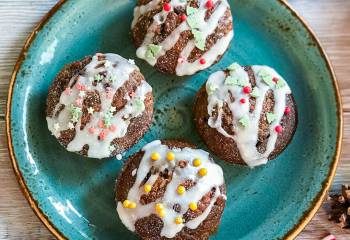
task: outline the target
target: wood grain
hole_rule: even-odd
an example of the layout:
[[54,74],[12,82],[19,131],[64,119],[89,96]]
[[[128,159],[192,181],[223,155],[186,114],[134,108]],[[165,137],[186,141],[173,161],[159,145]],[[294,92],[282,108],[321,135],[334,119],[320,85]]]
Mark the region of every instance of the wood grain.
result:
[[[54,239],[38,219],[28,205],[21,192],[11,166],[7,150],[7,144],[5,136],[5,107],[8,85],[13,67],[25,40],[35,25],[50,8],[55,4],[58,0],[0,0],[0,180],[1,184],[0,193],[0,239]],[[332,189],[338,189],[341,183],[350,183],[350,149],[345,147],[350,145],[350,45],[350,0],[320,0],[316,1],[306,0],[289,0],[292,6],[307,20],[319,37],[333,64],[342,93],[345,114],[344,119],[345,124],[344,135],[344,149]],[[339,239],[350,239],[350,231],[342,230],[334,224],[328,221],[325,209],[321,208],[314,218],[297,239],[302,240],[320,239],[331,232]]]

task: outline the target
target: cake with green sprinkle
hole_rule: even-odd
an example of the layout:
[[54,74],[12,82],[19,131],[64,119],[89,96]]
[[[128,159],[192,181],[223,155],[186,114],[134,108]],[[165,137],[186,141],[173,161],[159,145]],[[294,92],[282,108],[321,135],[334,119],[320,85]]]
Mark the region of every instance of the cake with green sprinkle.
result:
[[160,72],[178,75],[178,76],[191,75],[199,71],[209,67],[221,59],[222,56],[228,48],[233,36],[233,22],[229,4],[227,0],[138,0],[134,12],[134,18],[132,24],[132,35],[133,41],[137,49],[136,53],[139,58],[143,59],[156,68]]
[[232,63],[227,69],[213,73],[205,84],[201,88],[197,94],[193,110],[194,114],[194,119],[198,132],[209,148],[221,159],[231,163],[246,165],[253,167],[265,164],[270,160],[275,158],[285,149],[292,139],[297,126],[297,108],[290,88],[285,80],[272,68],[265,66],[253,66],[243,67],[236,63]]
[[68,64],[60,71],[50,87],[47,99],[46,108],[47,123],[50,131],[67,150],[92,158],[105,158],[113,156],[120,158],[122,153],[136,143],[148,129],[152,121],[153,103],[152,88],[146,81],[133,60],[127,60],[116,54],[98,54],[89,56],[79,61]]

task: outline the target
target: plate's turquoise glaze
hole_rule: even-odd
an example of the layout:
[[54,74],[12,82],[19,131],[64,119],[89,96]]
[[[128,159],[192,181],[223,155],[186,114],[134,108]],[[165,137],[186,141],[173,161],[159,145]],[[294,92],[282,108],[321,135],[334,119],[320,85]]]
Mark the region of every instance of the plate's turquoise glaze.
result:
[[[179,78],[158,73],[142,61],[136,61],[153,88],[156,101],[154,121],[150,130],[136,147],[127,152],[125,158],[151,140],[167,138],[184,138],[206,149],[194,129],[191,111],[194,94],[211,73],[236,61],[244,65],[265,64],[273,67],[288,80],[297,102],[299,114],[299,125],[293,141],[282,155],[267,165],[252,170],[246,167],[228,165],[218,159],[218,163],[224,168],[226,182],[228,186],[228,201],[219,230],[213,239],[272,239],[281,238],[294,228],[293,232],[306,211],[311,209],[318,193],[325,189],[323,183],[327,180],[338,152],[337,143],[341,127],[341,117],[332,75],[325,59],[316,42],[302,23],[282,2],[275,0],[236,0],[231,2],[235,25],[235,37],[229,50],[220,62],[210,69],[190,77]],[[63,65],[96,52],[115,52],[127,58],[135,58],[135,50],[129,36],[134,0],[75,0],[66,2],[44,26],[32,43],[24,61],[19,70],[13,86],[13,95],[10,102],[11,135],[14,153],[20,172],[31,195],[42,212],[63,236],[73,239],[132,239],[136,238],[120,223],[115,210],[114,195],[114,181],[124,162],[113,159],[101,160],[87,159],[68,152],[62,148],[48,130],[45,118],[45,101],[50,83]],[[51,62],[40,65],[43,52],[54,54]]]

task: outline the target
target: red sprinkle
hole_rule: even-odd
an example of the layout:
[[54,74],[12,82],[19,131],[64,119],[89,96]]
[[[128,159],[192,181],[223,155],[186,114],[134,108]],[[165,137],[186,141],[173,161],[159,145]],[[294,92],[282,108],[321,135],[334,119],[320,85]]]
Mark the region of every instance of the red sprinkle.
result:
[[288,105],[285,109],[284,113],[287,115],[291,112],[290,106],[289,108]]
[[183,22],[187,20],[187,16],[185,14],[181,14],[183,15],[180,15],[180,20]]
[[241,105],[242,104],[246,103],[246,99],[242,98],[240,100]]
[[171,10],[171,4],[167,3],[166,2],[163,6],[163,9],[168,12],[169,11]]
[[100,128],[104,128],[104,122],[101,120],[99,120],[98,123],[98,127]]
[[116,127],[116,126],[112,124],[109,128],[109,129],[111,132],[115,132],[117,128]]
[[203,58],[201,58],[199,62],[200,62],[200,64],[204,65],[206,62],[207,61]]
[[280,80],[276,77],[275,77],[272,79],[273,81],[274,82],[277,84],[277,82]]
[[95,128],[90,127],[88,130],[88,131],[90,134],[94,134],[95,132]]
[[65,93],[68,95],[70,95],[72,93],[72,89],[68,87],[65,89]]
[[99,135],[99,140],[104,140],[106,136],[106,132],[104,130],[100,132]]
[[281,133],[283,130],[282,126],[278,125],[275,127],[275,131],[278,133]]
[[78,90],[83,91],[87,88],[83,85],[79,83],[75,83],[77,84],[75,85]]
[[243,92],[246,94],[249,94],[251,92],[251,88],[248,86],[247,86],[243,88]]
[[206,8],[210,9],[214,7],[214,4],[212,0],[208,0],[206,3]]

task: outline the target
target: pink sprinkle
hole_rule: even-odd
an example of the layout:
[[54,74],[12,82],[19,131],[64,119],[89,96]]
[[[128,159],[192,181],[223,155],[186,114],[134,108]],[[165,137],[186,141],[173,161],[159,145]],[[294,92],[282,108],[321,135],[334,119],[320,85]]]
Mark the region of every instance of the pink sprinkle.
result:
[[95,132],[95,128],[91,127],[88,129],[88,131],[90,134],[94,134]]
[[65,89],[65,93],[68,95],[71,95],[72,91],[72,89],[68,87]]
[[184,58],[183,57],[179,57],[178,59],[178,63],[183,63],[184,62]]
[[104,122],[101,120],[99,120],[98,123],[98,127],[100,128],[104,128]]
[[83,99],[79,97],[79,99],[78,97],[75,101],[76,105],[81,106],[83,101]]
[[136,95],[137,94],[133,91],[129,93],[129,96],[132,98],[134,98]]
[[242,104],[246,103],[246,99],[242,98],[241,100],[240,98],[240,103]]
[[289,108],[288,105],[285,109],[284,113],[287,115],[291,112],[290,106]]
[[281,133],[283,130],[282,126],[278,125],[275,127],[275,131],[278,133]]
[[329,235],[326,237],[321,240],[336,240],[336,237],[335,236],[330,234],[331,235]]
[[276,77],[275,77],[272,79],[273,81],[274,82],[277,84],[277,82],[280,80]]
[[106,133],[103,129],[99,134],[99,140],[103,141],[104,140],[106,136]]
[[112,124],[109,128],[109,129],[111,132],[115,132],[117,128],[116,127],[116,126]]

